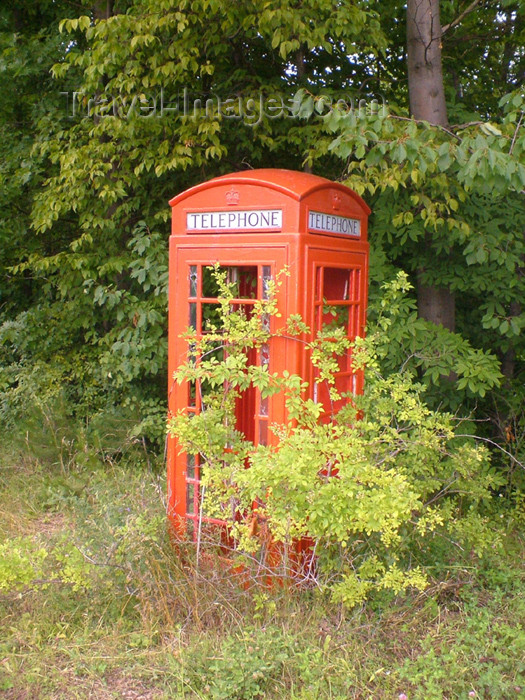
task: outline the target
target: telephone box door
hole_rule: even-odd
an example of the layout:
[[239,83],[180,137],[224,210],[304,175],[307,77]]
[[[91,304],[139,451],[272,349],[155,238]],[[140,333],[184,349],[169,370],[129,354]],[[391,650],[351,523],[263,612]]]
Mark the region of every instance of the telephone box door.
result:
[[[194,330],[198,338],[204,337],[217,317],[218,304],[217,291],[213,270],[216,264],[226,271],[228,281],[234,283],[237,296],[233,301],[234,308],[242,308],[248,316],[255,300],[267,298],[268,284],[286,265],[286,247],[272,247],[257,251],[231,248],[224,248],[212,254],[207,249],[177,246],[173,248],[171,262],[177,269],[176,283],[169,291],[176,303],[170,304],[171,312],[177,315],[181,328]],[[172,441],[169,463],[169,482],[172,486],[169,496],[170,517],[186,521],[190,530],[196,533],[196,523],[202,515],[199,511],[200,495],[200,466],[198,457],[175,451]],[[283,420],[282,411],[268,398],[262,399],[257,389],[249,388],[236,405],[236,427],[254,444],[267,444],[271,437],[269,422]],[[201,388],[190,382],[178,384],[172,380],[169,395],[170,412],[174,414],[182,410],[190,414],[199,414],[206,399]],[[270,343],[261,347],[260,351],[251,350],[250,364],[267,364],[269,371],[282,373],[286,366],[286,355],[277,351],[277,344]],[[174,355],[170,360],[171,374],[188,359],[188,340],[178,336],[174,342]],[[285,305],[286,289],[282,287],[278,293],[278,302],[281,308]],[[204,522],[220,522],[203,517]],[[217,356],[220,357],[221,348],[217,347]]]
[[[309,312],[305,313],[314,337],[320,331],[333,327],[344,328],[346,336],[352,343],[357,336],[364,336],[366,316],[368,266],[367,257],[364,253],[359,253],[314,249],[309,250],[309,268],[308,273],[312,282],[313,292]],[[335,387],[339,394],[354,395],[363,392],[363,371],[353,369],[353,353],[349,351],[337,358],[339,369],[335,377]],[[310,365],[308,379],[312,392],[312,398],[325,406],[325,418],[330,419],[348,399],[344,398],[334,401],[329,400],[328,385],[318,383],[316,369]]]

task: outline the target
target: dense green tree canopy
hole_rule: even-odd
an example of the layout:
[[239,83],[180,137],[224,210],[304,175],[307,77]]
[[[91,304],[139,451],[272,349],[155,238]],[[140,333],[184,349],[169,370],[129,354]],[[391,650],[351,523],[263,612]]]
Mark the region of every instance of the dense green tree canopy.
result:
[[[38,392],[42,396],[64,389],[81,414],[117,405],[135,413],[139,433],[152,437],[162,435],[165,384],[168,199],[192,184],[222,173],[256,167],[309,168],[314,172],[345,181],[363,195],[373,210],[370,226],[373,254],[371,300],[379,304],[379,284],[400,268],[407,271],[419,293],[419,319],[415,299],[409,320],[385,341],[384,364],[389,372],[403,365],[419,375],[428,386],[428,400],[483,418],[492,417],[499,426],[489,436],[501,440],[516,410],[504,407],[500,395],[519,406],[523,399],[525,298],[525,165],[524,152],[525,2],[519,1],[440,2],[441,25],[432,26],[431,46],[439,41],[447,119],[434,124],[411,113],[406,39],[407,13],[404,3],[361,0],[278,0],[131,0],[113,4],[30,2],[0,11],[0,70],[5,85],[0,102],[1,163],[0,258],[0,388],[4,418]],[[444,297],[453,312],[442,328],[431,322],[441,317],[427,309]]]

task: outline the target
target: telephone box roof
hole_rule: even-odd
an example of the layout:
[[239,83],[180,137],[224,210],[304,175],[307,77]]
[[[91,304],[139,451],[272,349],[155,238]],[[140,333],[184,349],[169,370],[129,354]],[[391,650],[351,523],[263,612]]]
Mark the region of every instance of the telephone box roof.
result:
[[339,190],[352,197],[366,215],[370,214],[370,208],[358,194],[343,184],[334,182],[318,175],[284,169],[254,169],[220,176],[186,190],[173,198],[169,202],[172,207],[203,190],[226,185],[250,185],[275,190],[296,200],[300,201],[316,191],[324,189]]

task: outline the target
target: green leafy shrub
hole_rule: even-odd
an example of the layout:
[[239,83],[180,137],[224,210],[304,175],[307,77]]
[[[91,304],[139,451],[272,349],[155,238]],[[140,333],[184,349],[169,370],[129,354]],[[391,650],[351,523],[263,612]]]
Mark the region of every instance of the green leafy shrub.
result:
[[[167,358],[166,316],[168,275],[165,234],[150,230],[142,220],[134,225],[120,260],[104,254],[99,276],[83,267],[90,258],[77,248],[70,256],[75,259],[64,283],[55,290],[52,298],[21,312],[12,318],[0,314],[0,425],[16,428],[20,422],[42,412],[53,415],[58,404],[62,418],[66,413],[69,424],[85,421],[91,425],[105,423],[116,429],[116,418],[120,420],[119,431],[127,444],[133,438],[158,453],[162,453],[165,437],[165,377]],[[31,263],[40,269],[34,275],[49,278],[59,271],[65,272],[67,266],[62,256],[52,260],[34,256]],[[29,263],[19,263],[12,272],[26,275]],[[72,304],[71,296],[78,294],[78,304]],[[126,279],[125,285],[117,284],[116,279]]]
[[[192,380],[207,394],[204,408],[198,416],[189,416],[183,412],[173,418],[169,429],[187,453],[199,455],[204,468],[201,513],[224,519],[234,536],[236,549],[247,568],[264,572],[270,565],[272,546],[281,549],[279,574],[330,591],[333,599],[351,607],[384,590],[398,594],[410,587],[424,590],[436,569],[436,541],[452,542],[468,555],[479,555],[498,543],[497,530],[483,511],[502,480],[491,467],[487,451],[470,440],[456,437],[454,416],[429,409],[424,400],[424,387],[407,371],[391,372],[385,377],[379,369],[385,332],[396,336],[396,323],[404,323],[402,298],[408,284],[402,275],[385,287],[385,298],[392,302],[382,305],[367,339],[357,338],[352,349],[356,369],[366,367],[366,390],[339,410],[330,412],[307,396],[307,384],[300,376],[271,374],[265,366],[249,365],[246,350],[271,341],[266,318],[279,315],[274,298],[256,302],[250,318],[230,309],[235,292],[218,270],[221,319],[202,340],[190,332],[187,337],[192,349],[190,361],[175,372],[177,381]],[[263,397],[282,391],[286,398],[288,417],[286,424],[271,426],[278,444],[257,447],[235,428],[234,401],[250,386],[258,387]],[[341,398],[335,386],[336,357],[350,350],[344,330],[329,326],[307,344],[322,381],[327,382],[332,402]],[[312,538],[311,558],[302,569],[294,560],[295,543],[302,538]],[[299,318],[292,318],[276,333],[294,336],[309,331]],[[270,531],[273,545],[253,534],[252,504],[263,531]],[[213,352],[219,343],[228,350],[224,358],[217,358]]]
[[0,543],[0,591],[20,590],[41,575],[42,567],[44,560],[47,556],[46,550],[42,548],[36,548],[26,539],[19,538],[14,540]]
[[[421,653],[417,658],[405,661],[400,670],[400,678],[414,689],[410,696],[415,700],[440,699],[446,696],[451,697],[522,698],[525,681],[525,632],[516,621],[497,614],[491,605],[487,608],[478,600],[469,602],[465,607],[466,617],[460,619],[453,632],[454,640],[437,640],[429,635],[422,640]],[[522,608],[524,604],[514,601],[518,608]]]
[[252,700],[265,697],[268,690],[273,688],[281,680],[286,665],[294,654],[294,639],[290,636],[286,636],[280,628],[272,626],[263,629],[247,627],[242,633],[228,635],[222,640],[219,651],[210,658],[205,654],[189,661],[185,671],[185,679],[189,686],[201,690],[205,696],[214,700]]

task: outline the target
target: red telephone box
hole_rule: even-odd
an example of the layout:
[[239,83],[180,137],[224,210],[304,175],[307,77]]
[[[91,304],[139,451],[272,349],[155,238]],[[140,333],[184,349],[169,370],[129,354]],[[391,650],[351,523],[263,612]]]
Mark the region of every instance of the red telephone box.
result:
[[[312,174],[276,169],[261,169],[221,176],[196,186],[174,197],[170,202],[173,209],[169,266],[169,412],[174,414],[181,410],[197,414],[201,408],[200,394],[188,382],[178,385],[173,380],[173,372],[187,359],[188,343],[181,336],[190,326],[200,334],[204,332],[203,323],[215,301],[210,267],[216,264],[228,269],[229,279],[237,282],[238,298],[235,303],[247,308],[266,293],[268,282],[287,266],[289,273],[277,291],[277,301],[283,318],[299,313],[314,333],[332,320],[335,306],[339,325],[344,324],[351,340],[364,332],[367,301],[368,263],[367,220],[370,210],[363,200],[349,188]],[[180,452],[175,438],[168,439],[168,513],[174,524],[186,523],[194,533],[199,515],[199,458]],[[250,359],[269,366],[269,371],[281,374],[285,370],[299,375],[309,382],[311,397],[316,401],[328,404],[328,389],[316,380],[316,375],[302,344],[276,336]],[[237,426],[253,444],[270,444],[273,439],[268,427],[272,423],[282,423],[286,420],[284,398],[278,395],[263,399],[254,388],[247,392],[238,408]],[[336,383],[338,390],[360,394],[363,386],[362,372],[353,372],[349,355],[340,359]]]

